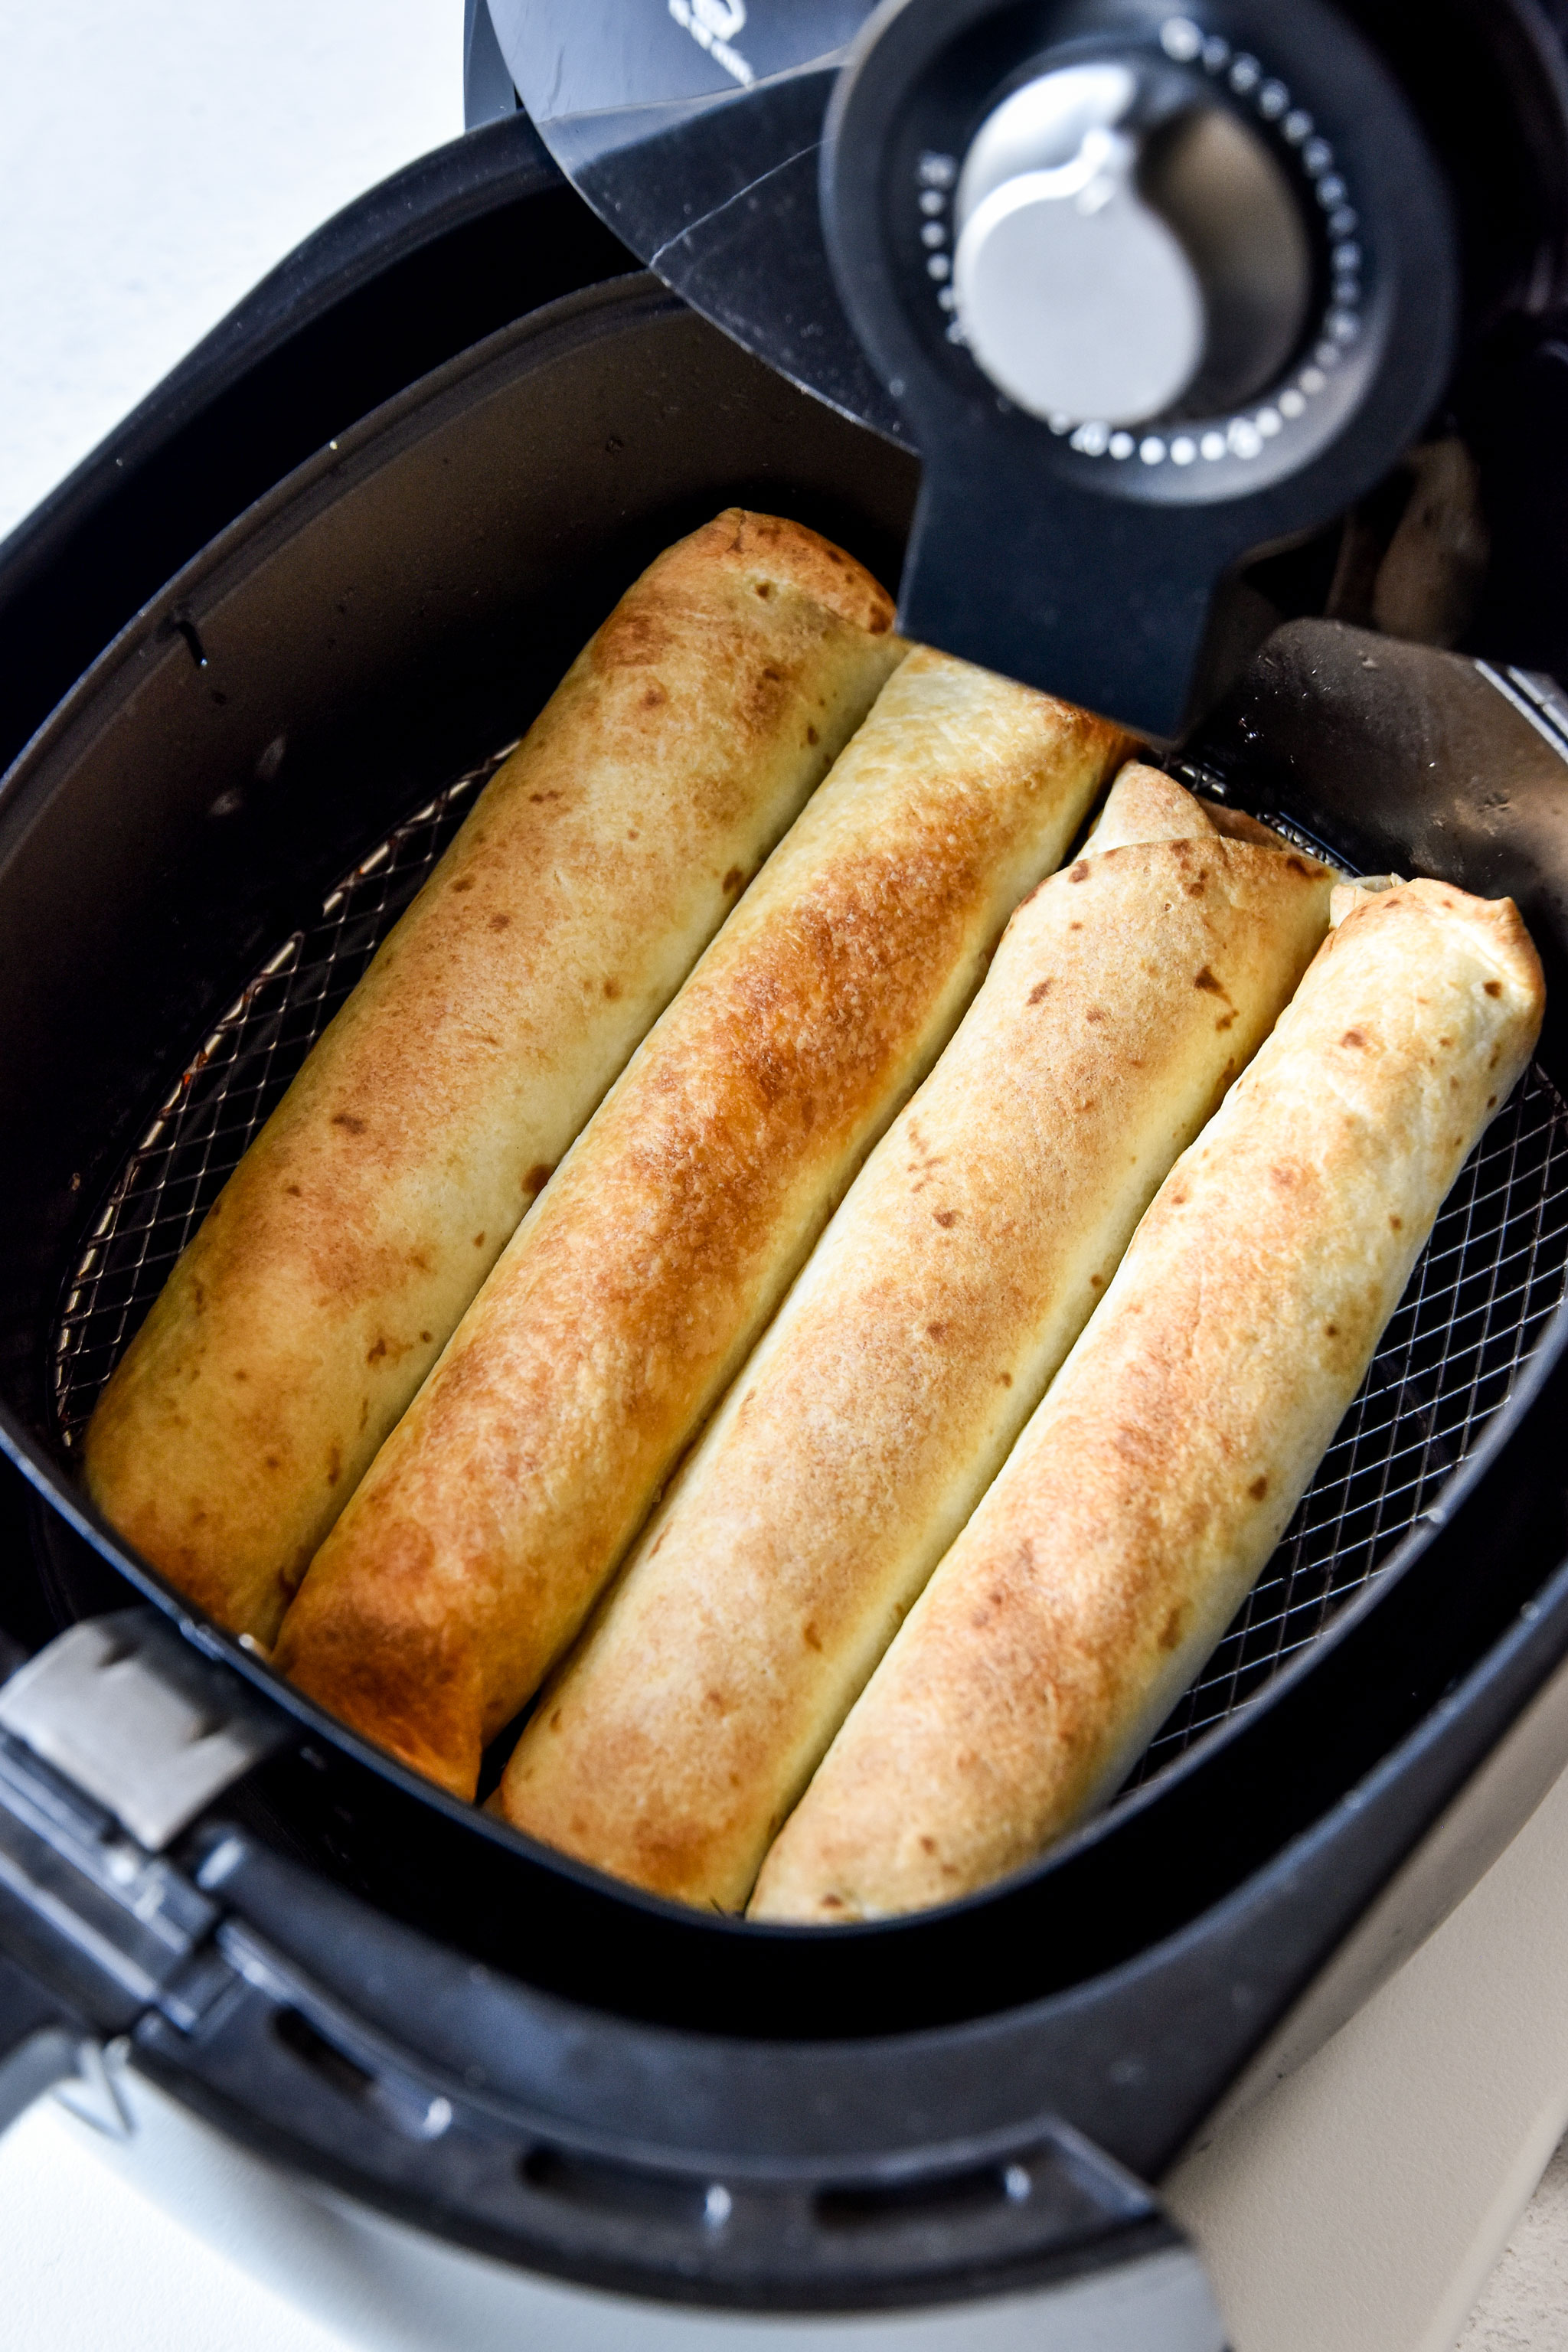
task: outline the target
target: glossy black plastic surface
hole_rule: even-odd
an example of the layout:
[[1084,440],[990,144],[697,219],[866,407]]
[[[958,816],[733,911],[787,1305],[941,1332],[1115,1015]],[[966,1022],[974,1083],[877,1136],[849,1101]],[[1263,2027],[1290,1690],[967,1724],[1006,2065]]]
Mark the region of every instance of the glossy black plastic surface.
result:
[[[874,0],[757,0],[737,11],[724,0],[639,10],[582,8],[573,0],[488,0],[499,42],[526,107],[566,173],[617,235],[700,312],[803,387],[895,439],[906,434],[898,408],[869,365],[835,292],[824,249],[817,187],[822,118],[847,45],[871,12]],[[731,26],[732,40],[709,28]]]
[[[816,194],[823,117],[848,46],[873,13],[871,0],[757,0],[737,12],[724,0],[628,12],[615,0],[487,0],[500,48],[519,91],[561,164],[626,243],[701,311],[802,385],[896,436],[907,428],[865,359],[831,285]],[[1568,290],[1568,79],[1552,19],[1561,0],[1441,0],[1417,10],[1403,0],[1356,0],[1342,11],[1391,65],[1442,162],[1460,215],[1467,321],[1473,330],[1520,306],[1539,312]],[[709,28],[730,24],[729,40]]]
[[113,634],[201,545],[336,433],[450,354],[545,300],[635,267],[633,258],[565,187],[528,120],[517,113],[420,159],[346,207],[271,272],[0,546],[0,609],[5,615],[6,656],[0,667],[0,765],[5,764]]

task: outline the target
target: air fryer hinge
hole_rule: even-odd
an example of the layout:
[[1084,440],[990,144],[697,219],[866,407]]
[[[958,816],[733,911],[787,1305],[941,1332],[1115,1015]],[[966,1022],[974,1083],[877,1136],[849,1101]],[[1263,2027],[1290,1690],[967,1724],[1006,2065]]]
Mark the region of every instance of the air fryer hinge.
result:
[[88,2072],[101,2042],[131,2031],[148,2010],[180,2000],[183,1984],[217,1916],[216,1907],[165,1861],[145,1852],[123,1833],[116,1821],[14,1738],[0,1731],[0,2130],[51,2084]]
[[0,2130],[45,2087],[89,2069],[100,2044],[156,2010],[186,2031],[233,1979],[208,1943],[219,1908],[159,1853],[205,1805],[287,1736],[230,1674],[198,1658],[152,1610],[133,1609],[74,1626],[13,1675],[0,1692]]
[[284,1740],[288,1727],[226,1669],[202,1659],[152,1609],[135,1608],[75,1624],[16,1672],[0,1691],[0,1728],[18,1738],[109,1811],[144,1848],[156,1853],[228,1786]]

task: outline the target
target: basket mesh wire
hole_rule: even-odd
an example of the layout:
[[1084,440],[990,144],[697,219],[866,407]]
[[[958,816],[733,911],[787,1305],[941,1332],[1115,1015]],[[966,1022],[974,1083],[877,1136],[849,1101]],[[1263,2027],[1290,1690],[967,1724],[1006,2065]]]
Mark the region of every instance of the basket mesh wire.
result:
[[[1258,1690],[1285,1661],[1315,1640],[1339,1607],[1368,1584],[1500,1408],[1563,1297],[1568,1267],[1568,1106],[1536,1066],[1490,1128],[1451,1192],[1367,1377],[1276,1553],[1204,1671],[1152,1743],[1135,1778],[1145,1779]],[[292,934],[259,969],[202,1042],[121,1171],[64,1291],[53,1356],[54,1410],[61,1444],[76,1448],[103,1383],[223,1183],[460,824],[474,795],[505,757],[506,751],[450,783],[402,823],[327,894],[317,918]],[[1287,822],[1286,836],[1318,846]]]
[[318,918],[287,938],[223,1013],[166,1097],[119,1175],[67,1286],[53,1350],[53,1403],[58,1437],[67,1449],[76,1448],[108,1376],[229,1175],[291,1081],[315,1040],[342,1005],[462,822],[473,797],[509,754],[511,745],[439,791],[389,834],[326,895]]

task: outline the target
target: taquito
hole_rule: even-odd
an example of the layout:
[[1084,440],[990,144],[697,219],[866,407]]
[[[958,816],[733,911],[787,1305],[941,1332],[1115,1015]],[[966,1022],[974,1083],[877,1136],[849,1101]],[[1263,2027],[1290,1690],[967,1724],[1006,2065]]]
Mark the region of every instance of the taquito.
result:
[[579,1627],[689,1441],[781,1296],[861,1158],[950,1034],[1017,897],[1061,857],[1121,741],[1109,727],[1049,698],[921,649],[894,673],[856,738],[557,1172],[314,1563],[281,1630],[278,1664],[342,1717],[457,1793],[472,1795],[483,1747],[521,1706]]
[[1083,857],[1037,890],[1014,917],[976,1000],[937,1067],[870,1158],[632,1560],[605,1613],[531,1719],[501,1783],[500,1807],[514,1824],[650,1890],[703,1906],[742,1906],[768,1845],[940,1556],[958,1533],[1093,1308],[1154,1190],[1273,1024],[1328,929],[1331,875],[1259,828],[1265,845],[1219,838],[1197,800],[1156,771],[1123,770]]
[[229,1628],[270,1642],[305,1567],[567,1146],[866,712],[904,647],[891,632],[891,601],[858,562],[797,524],[731,510],[661,556],[625,595],[500,771],[226,1186],[110,1380],[87,1434],[86,1484],[103,1514],[172,1581]]
[[751,1910],[760,1919],[826,1923],[900,1914],[962,1895],[1026,1863],[1111,1793],[1200,1666],[1274,1549],[1360,1384],[1447,1192],[1484,1128],[1523,1070],[1541,1025],[1541,966],[1514,907],[1420,879],[1375,895],[1343,893],[1352,909],[1325,944],[1274,1033],[1157,1195],[1094,1316],[976,1513],[934,1574],[763,1864]]

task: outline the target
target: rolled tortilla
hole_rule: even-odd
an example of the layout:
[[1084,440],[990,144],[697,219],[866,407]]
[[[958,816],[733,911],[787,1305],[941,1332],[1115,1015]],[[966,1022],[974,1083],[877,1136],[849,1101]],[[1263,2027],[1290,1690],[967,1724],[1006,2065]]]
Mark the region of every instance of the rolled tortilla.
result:
[[459,1794],[473,1794],[482,1748],[519,1709],[576,1631],[695,1430],[771,1312],[859,1160],[950,1034],[1017,897],[1061,856],[1121,741],[1110,729],[1063,705],[934,654],[918,650],[894,673],[860,732],[562,1166],[317,1559],[282,1629],[277,1663],[342,1717]]
[[516,1826],[652,1891],[702,1906],[742,1906],[768,1845],[940,1557],[962,1528],[1094,1307],[1158,1184],[1273,1024],[1328,929],[1331,874],[1258,828],[1267,846],[1218,837],[1199,803],[1163,775],[1136,765],[1122,771],[1085,856],[1035,892],[1014,917],[977,999],[934,1072],[876,1150],[643,1541],[601,1619],[534,1714],[504,1775],[499,1806]]
[[1272,1036],[1155,1197],[1099,1308],[981,1506],[932,1578],[766,1860],[750,1908],[756,1918],[826,1924],[906,1912],[960,1896],[1026,1863],[1113,1790],[1215,1643],[1275,1546],[1362,1381],[1448,1189],[1532,1051],[1544,1003],[1540,964],[1514,907],[1421,879],[1375,895],[1355,894]]
[[223,1623],[268,1642],[309,1560],[572,1139],[855,728],[905,648],[891,632],[891,602],[858,563],[799,525],[731,510],[660,557],[622,599],[501,770],[221,1193],[103,1393],[86,1440],[86,1484],[103,1514],[172,1581]]

